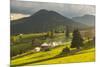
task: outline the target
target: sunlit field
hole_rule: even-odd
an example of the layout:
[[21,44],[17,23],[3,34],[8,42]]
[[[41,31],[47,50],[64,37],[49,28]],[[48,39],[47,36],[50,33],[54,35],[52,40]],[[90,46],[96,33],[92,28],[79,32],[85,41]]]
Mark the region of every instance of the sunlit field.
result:
[[[70,33],[70,37],[67,39],[64,37],[64,33],[56,34],[53,38],[52,40],[54,41],[58,41],[62,40],[64,41],[57,46],[52,48],[51,47],[49,51],[44,51],[34,52],[34,48],[32,48],[33,46],[31,44],[31,39],[35,37],[36,38],[46,35],[45,33],[43,34],[29,34],[25,35],[27,34],[24,35],[23,33],[21,43],[19,40],[17,44],[16,42],[15,45],[11,45],[11,47],[13,50],[14,51],[15,49],[15,53],[17,49],[21,51],[23,49],[30,49],[26,51],[21,53],[22,54],[17,54],[16,56],[12,56],[11,59],[11,66],[17,66],[30,65],[45,64],[57,64],[62,63],[60,64],[69,63],[84,62],[94,62],[95,60],[95,48],[94,44],[91,39],[89,40],[85,39],[84,41],[84,45],[85,44],[83,48],[77,51],[75,48],[70,48],[71,41],[72,37],[72,33]],[[69,53],[64,54],[66,55],[61,55],[62,51],[65,47],[68,47],[69,48],[71,52]],[[12,36],[15,37],[17,43],[18,36]],[[48,42],[48,40],[44,40],[43,42]],[[32,47],[31,48],[31,49],[28,48]],[[66,39],[66,41],[64,40]]]

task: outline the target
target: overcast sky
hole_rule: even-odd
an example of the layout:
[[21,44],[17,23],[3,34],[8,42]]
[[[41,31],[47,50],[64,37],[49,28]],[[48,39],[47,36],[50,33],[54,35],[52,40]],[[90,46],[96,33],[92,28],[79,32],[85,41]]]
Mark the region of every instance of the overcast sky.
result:
[[81,16],[86,14],[95,15],[95,6],[93,5],[84,5],[74,4],[70,4],[64,3],[66,4],[62,3],[53,3],[41,2],[27,1],[21,1],[11,0],[11,16],[13,13],[14,17],[17,13],[19,16],[19,14],[24,16],[27,15],[31,15],[40,10],[41,9],[46,9],[51,11],[55,11],[67,17],[72,17]]

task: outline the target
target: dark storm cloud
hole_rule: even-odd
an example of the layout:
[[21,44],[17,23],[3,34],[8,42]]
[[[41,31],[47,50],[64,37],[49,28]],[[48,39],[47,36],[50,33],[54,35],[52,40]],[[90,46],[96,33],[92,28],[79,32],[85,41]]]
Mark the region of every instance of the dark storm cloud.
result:
[[41,9],[45,9],[55,11],[65,16],[69,17],[78,16],[86,14],[90,14],[95,15],[95,6],[93,5],[80,5],[76,4],[78,5],[74,4],[65,4],[59,3],[61,4],[57,3],[50,3],[40,2],[26,1],[28,2],[24,1],[21,1],[11,0],[11,13],[15,13],[28,14],[32,15],[33,14],[39,10]]

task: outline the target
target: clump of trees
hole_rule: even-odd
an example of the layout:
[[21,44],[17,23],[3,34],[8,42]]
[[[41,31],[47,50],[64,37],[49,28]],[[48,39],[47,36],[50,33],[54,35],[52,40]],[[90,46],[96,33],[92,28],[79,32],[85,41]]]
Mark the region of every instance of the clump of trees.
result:
[[65,33],[66,38],[69,37],[69,26],[66,26]]
[[95,37],[93,37],[93,42],[95,45]]
[[62,53],[61,51],[60,56],[64,56],[69,54],[70,53],[70,49],[68,47],[64,47],[66,48],[63,48]]
[[52,31],[47,32],[47,37],[53,38],[54,36],[54,30],[50,30]]
[[75,48],[80,49],[83,45],[83,38],[82,38],[80,33],[78,29],[77,29],[75,30],[74,30],[73,34],[73,38],[71,44],[71,48]]
[[37,38],[33,38],[32,43],[33,48],[34,47],[38,47],[42,45],[41,44],[42,42]]

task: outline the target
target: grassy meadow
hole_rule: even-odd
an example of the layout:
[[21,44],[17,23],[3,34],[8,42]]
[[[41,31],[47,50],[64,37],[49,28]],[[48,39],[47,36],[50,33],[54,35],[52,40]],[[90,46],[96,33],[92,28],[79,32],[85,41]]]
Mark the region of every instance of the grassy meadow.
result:
[[[50,37],[45,37],[47,38],[43,37],[46,36],[46,33],[40,33],[36,34],[22,34],[20,39],[20,35],[12,36],[14,42],[13,43],[12,45],[11,43],[11,66],[13,67],[18,66],[33,65],[48,64],[62,64],[69,63],[84,62],[94,62],[95,60],[95,44],[93,40],[94,39],[86,39],[84,36],[84,44],[83,48],[78,50],[75,48],[70,48],[72,37],[73,39],[72,33],[70,33],[70,37],[66,38],[64,33],[56,33],[52,39],[53,40],[51,40],[48,38]],[[34,49],[35,48],[32,44],[32,40],[33,38],[37,38],[39,41],[37,42],[45,43],[49,43],[49,40],[52,41],[52,42],[57,41],[55,42],[63,41],[60,44],[54,47],[50,48],[50,50],[45,51],[39,50],[41,51],[35,52]],[[70,50],[70,53],[62,54],[63,49],[66,48],[67,46]]]

